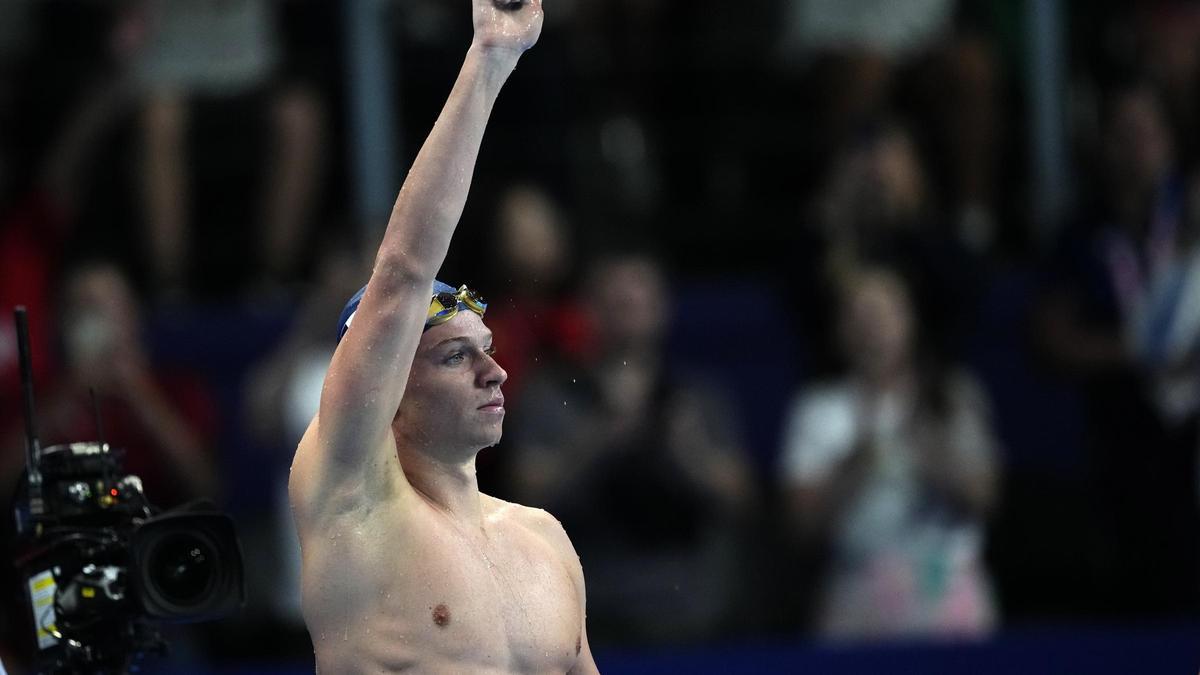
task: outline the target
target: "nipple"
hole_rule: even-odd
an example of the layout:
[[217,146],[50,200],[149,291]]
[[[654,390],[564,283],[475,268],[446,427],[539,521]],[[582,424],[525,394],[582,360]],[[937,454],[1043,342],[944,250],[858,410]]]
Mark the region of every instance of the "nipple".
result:
[[436,626],[443,627],[443,628],[450,623],[451,617],[449,608],[444,604],[439,604],[432,609],[432,619]]

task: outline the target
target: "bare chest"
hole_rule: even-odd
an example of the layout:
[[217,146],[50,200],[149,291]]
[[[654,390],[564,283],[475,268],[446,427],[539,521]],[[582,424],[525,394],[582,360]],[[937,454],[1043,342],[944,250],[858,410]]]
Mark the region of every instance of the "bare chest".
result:
[[[403,528],[390,536],[364,528],[354,534],[329,540],[341,543],[342,552],[323,566],[344,577],[348,593],[340,594],[305,570],[306,613],[314,624],[311,602],[327,602],[338,617],[326,620],[334,641],[349,642],[351,634],[357,635],[357,650],[375,665],[383,667],[440,663],[469,666],[480,672],[567,672],[577,655],[583,615],[569,570],[547,544],[520,526],[495,528],[484,541],[470,540],[454,528],[427,525]],[[313,631],[319,653],[321,640]]]
[[416,617],[422,615],[429,633],[455,641],[489,637],[498,641],[516,661],[530,665],[548,659],[573,658],[582,618],[574,590],[567,571],[548,549],[525,535],[513,534],[510,539],[501,534],[482,548],[453,541],[437,540],[429,542],[428,556],[413,563],[422,592],[429,601],[407,609]]

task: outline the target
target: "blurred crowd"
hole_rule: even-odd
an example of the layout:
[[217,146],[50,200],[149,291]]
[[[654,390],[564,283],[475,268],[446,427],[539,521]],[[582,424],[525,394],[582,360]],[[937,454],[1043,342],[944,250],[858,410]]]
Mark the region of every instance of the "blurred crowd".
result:
[[[1064,112],[1070,180],[1061,217],[1035,217],[1029,20],[1024,3],[960,0],[774,0],[756,3],[549,0],[543,42],[525,58],[498,105],[483,151],[471,200],[441,278],[483,291],[511,405],[503,440],[477,460],[483,491],[551,511],[572,535],[588,580],[589,637],[596,650],[769,637],[830,640],[982,639],[1005,627],[1038,623],[1171,621],[1200,615],[1200,9],[1184,1],[1063,6]],[[367,278],[379,223],[357,222],[348,172],[347,47],[340,4],[291,0],[28,0],[0,3],[0,307],[29,307],[42,446],[105,437],[162,508],[205,495],[235,516],[246,560],[248,605],[238,618],[171,631],[181,660],[304,660],[312,655],[299,610],[297,545],[285,494],[292,450],[316,408],[341,305]],[[405,149],[415,150],[439,110],[470,36],[467,2],[412,0],[376,3],[399,74],[394,103]],[[0,323],[0,501],[8,505],[24,456],[15,331]],[[0,570],[0,654],[6,664],[31,648],[14,570]],[[11,561],[13,525],[6,515],[0,533]]]

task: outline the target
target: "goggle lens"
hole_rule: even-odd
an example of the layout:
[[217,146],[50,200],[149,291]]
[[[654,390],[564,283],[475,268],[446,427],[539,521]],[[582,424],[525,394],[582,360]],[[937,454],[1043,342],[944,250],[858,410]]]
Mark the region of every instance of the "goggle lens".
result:
[[481,317],[485,314],[487,303],[479,294],[463,285],[454,293],[442,292],[433,296],[427,316],[427,326],[437,325],[449,320],[458,313],[460,304]]

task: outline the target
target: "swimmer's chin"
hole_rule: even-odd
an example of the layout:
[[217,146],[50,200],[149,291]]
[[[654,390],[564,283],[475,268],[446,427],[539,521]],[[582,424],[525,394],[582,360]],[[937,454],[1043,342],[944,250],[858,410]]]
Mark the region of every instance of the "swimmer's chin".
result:
[[470,437],[474,440],[469,444],[480,450],[496,446],[500,443],[502,436],[502,421],[498,420],[490,424],[481,424]]

